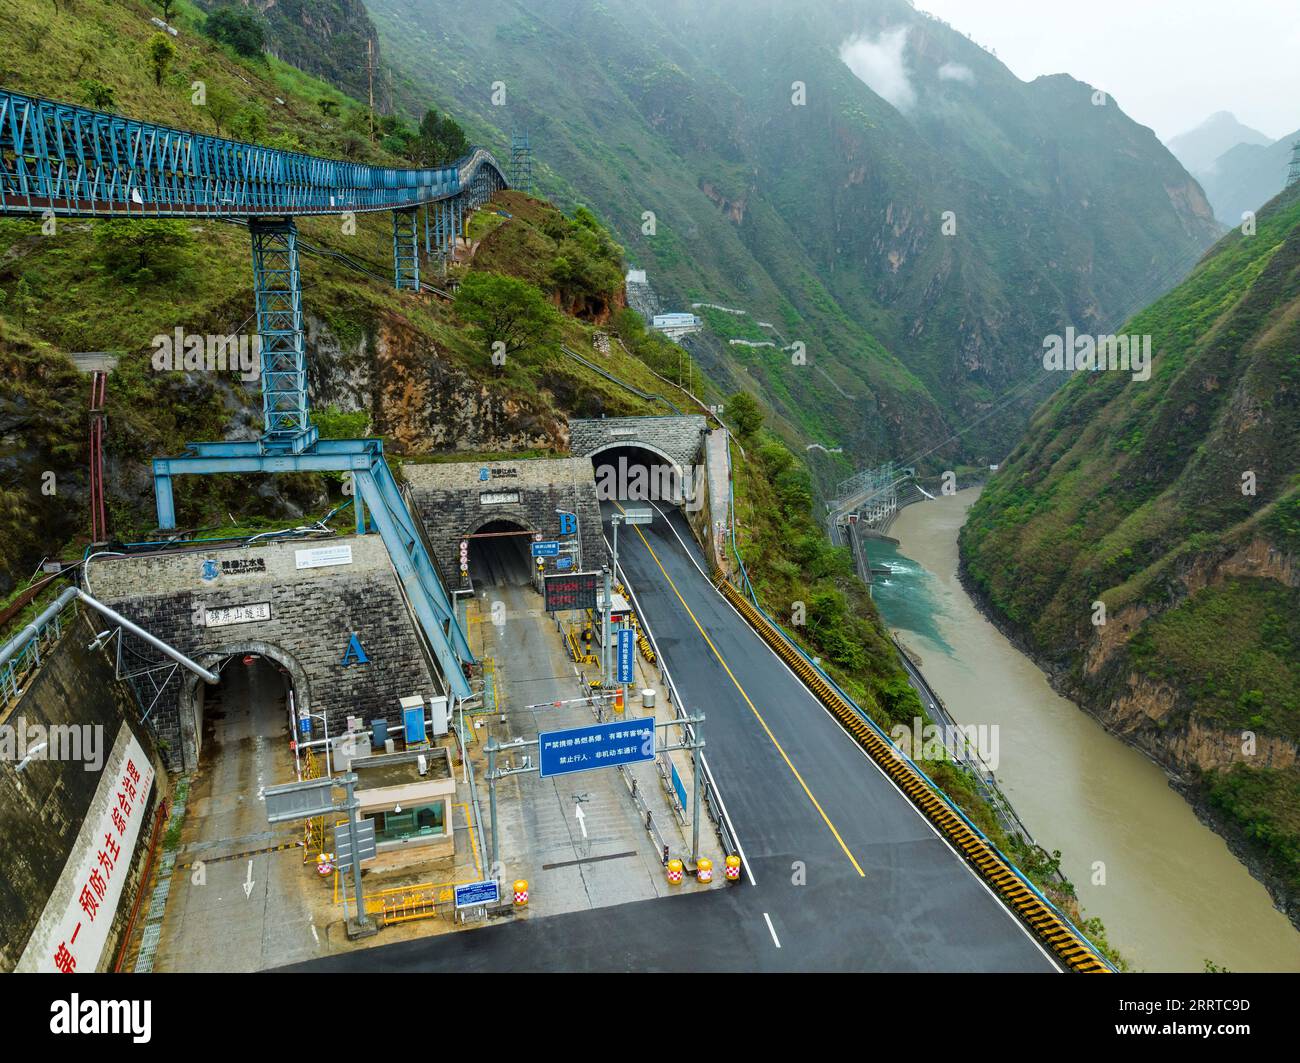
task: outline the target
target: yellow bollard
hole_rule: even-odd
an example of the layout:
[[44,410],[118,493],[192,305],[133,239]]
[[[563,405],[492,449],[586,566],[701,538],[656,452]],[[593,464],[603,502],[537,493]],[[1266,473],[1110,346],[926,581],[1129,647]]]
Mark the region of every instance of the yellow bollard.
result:
[[529,896],[529,884],[527,880],[520,879],[515,881],[513,886],[515,907],[523,907],[528,904]]
[[712,864],[711,860],[706,857],[702,857],[698,860],[696,878],[697,876],[697,882],[706,884],[711,883],[713,875]]
[[667,880],[669,884],[681,884],[683,876],[683,865],[681,860],[675,858],[670,860],[667,865]]
[[727,881],[740,881],[741,861],[739,856],[735,854],[729,854],[725,860],[725,877]]

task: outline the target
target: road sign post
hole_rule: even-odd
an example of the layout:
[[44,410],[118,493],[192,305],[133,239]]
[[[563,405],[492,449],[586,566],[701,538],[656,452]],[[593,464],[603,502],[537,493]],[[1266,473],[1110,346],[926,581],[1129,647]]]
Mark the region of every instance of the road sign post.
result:
[[[342,812],[348,817],[347,847],[353,876],[357,914],[356,919],[347,923],[348,938],[371,936],[378,929],[366,914],[361,879],[362,842],[355,816],[361,807],[355,796],[356,773],[349,772],[337,779],[329,777],[268,787],[263,791],[269,823],[273,823],[314,818],[328,814]],[[340,806],[333,802],[332,789],[341,785],[345,791],[345,803]],[[373,846],[373,824],[368,832]]]

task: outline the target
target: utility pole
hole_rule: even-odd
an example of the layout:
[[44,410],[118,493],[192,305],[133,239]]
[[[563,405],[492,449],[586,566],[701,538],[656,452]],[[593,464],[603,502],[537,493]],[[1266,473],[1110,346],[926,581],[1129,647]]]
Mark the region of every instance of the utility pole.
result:
[[[609,680],[610,635],[611,615],[611,602],[612,592],[610,566],[604,566],[604,594],[602,624],[601,666],[601,677],[602,685],[608,684]],[[616,565],[617,559],[617,523],[614,523],[614,559]]]
[[702,757],[701,753],[704,745],[700,730],[705,715],[699,714],[692,727],[693,796],[692,829],[692,864],[698,867],[699,857],[700,812],[701,798],[701,777],[703,773]]
[[1300,139],[1293,144],[1292,153],[1286,187],[1290,187],[1300,180]]
[[374,140],[374,98],[373,75],[373,40],[367,37],[367,62],[370,139]]

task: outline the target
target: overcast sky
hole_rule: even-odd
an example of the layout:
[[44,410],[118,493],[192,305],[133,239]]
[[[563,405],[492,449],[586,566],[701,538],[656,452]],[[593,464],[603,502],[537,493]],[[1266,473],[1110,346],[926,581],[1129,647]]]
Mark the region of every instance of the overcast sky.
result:
[[1295,0],[915,0],[915,6],[939,17],[989,49],[1019,77],[1027,81],[1039,75],[1065,72],[1111,94],[1130,117],[1153,128],[1162,141],[1188,130],[1216,111],[1231,111],[1241,121],[1275,139],[1300,129],[1300,3]]

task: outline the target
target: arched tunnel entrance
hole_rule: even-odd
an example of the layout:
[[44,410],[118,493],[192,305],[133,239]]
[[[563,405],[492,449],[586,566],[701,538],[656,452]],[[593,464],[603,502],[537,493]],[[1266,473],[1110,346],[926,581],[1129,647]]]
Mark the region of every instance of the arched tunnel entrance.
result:
[[469,539],[469,573],[475,587],[518,586],[528,585],[532,578],[531,550],[532,532],[515,521],[507,519],[495,519],[481,526]]
[[237,763],[258,759],[257,752],[264,745],[280,750],[288,745],[292,725],[289,714],[289,700],[294,685],[289,670],[272,658],[253,652],[232,654],[220,669],[221,682],[215,686],[197,684],[196,716],[201,730],[201,763],[210,770],[221,771],[226,765],[237,771]]
[[630,443],[610,445],[594,451],[591,456],[599,501],[603,504],[611,502],[655,502],[667,506],[680,505],[684,499],[683,475],[679,466],[662,452],[644,445]]

